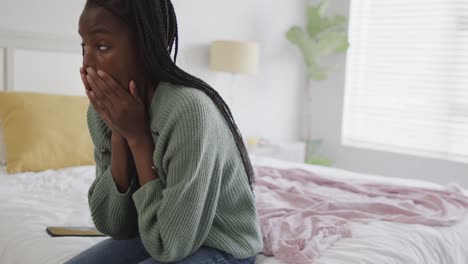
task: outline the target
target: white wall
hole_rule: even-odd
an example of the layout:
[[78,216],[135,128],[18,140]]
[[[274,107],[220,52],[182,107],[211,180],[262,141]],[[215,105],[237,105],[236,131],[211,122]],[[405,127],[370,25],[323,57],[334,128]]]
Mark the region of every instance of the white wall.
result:
[[0,49],[0,91],[3,90],[4,82],[4,49]]
[[[304,73],[294,50],[284,38],[284,34],[289,26],[303,22],[305,15],[303,11],[305,0],[286,1],[246,0],[199,0],[195,1],[173,0],[178,15],[181,41],[180,52],[182,67],[213,85],[223,96],[233,95],[231,109],[244,137],[251,136],[285,139],[297,139],[300,135],[299,115],[300,111],[300,91],[306,84]],[[53,36],[78,37],[77,32],[78,17],[86,0],[65,1],[61,0],[0,0],[0,30],[11,32],[26,32],[41,33]],[[209,43],[216,39],[257,40],[261,45],[260,74],[253,76],[237,76],[234,81],[230,75],[210,72],[208,66]],[[80,44],[77,38],[77,47]]]
[[84,5],[85,1],[81,0],[66,1],[60,0],[0,0],[0,30],[40,33],[44,33],[50,35],[55,35],[71,37],[77,37],[78,23],[78,18]]
[[[324,151],[326,155],[334,160],[337,167],[360,172],[407,178],[417,178],[436,182],[444,184],[453,181],[468,187],[468,164],[459,163],[435,159],[423,158],[407,155],[403,155],[344,146],[341,143],[341,131],[345,76],[345,66],[341,69],[330,76],[329,80],[321,83],[313,83],[311,86],[313,97],[313,101],[311,106],[312,122],[312,136],[316,138],[322,138],[325,140]],[[349,1],[334,1],[330,10],[330,14],[338,13],[348,15],[349,11]],[[332,60],[341,64],[345,65],[346,61],[346,56],[342,55],[334,58]]]
[[[184,58],[183,65],[188,64],[191,72],[203,78],[218,90],[224,96],[234,95],[234,101],[231,108],[241,130],[245,136],[252,135],[283,139],[296,139],[300,137],[300,104],[301,92],[306,84],[304,71],[294,48],[286,41],[284,34],[291,25],[303,23],[305,16],[303,9],[305,0],[285,1],[249,0],[199,0],[195,1],[173,0],[176,9],[181,27],[181,40],[184,44],[184,50],[181,54]],[[237,76],[235,80],[228,74],[209,72],[208,65],[209,42],[216,39],[254,40],[261,44],[260,72],[257,76]]]

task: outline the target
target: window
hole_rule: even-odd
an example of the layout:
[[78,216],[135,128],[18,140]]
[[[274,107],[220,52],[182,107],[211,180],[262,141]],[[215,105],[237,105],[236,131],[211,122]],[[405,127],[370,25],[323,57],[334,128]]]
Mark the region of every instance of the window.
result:
[[351,2],[349,33],[350,48],[348,52],[344,110],[343,117],[342,140],[344,145],[465,162],[468,162],[468,0],[355,0]]

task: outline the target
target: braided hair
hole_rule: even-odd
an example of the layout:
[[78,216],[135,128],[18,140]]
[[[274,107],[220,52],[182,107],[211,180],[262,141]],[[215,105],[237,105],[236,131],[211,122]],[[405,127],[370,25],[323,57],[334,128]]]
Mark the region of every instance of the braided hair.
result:
[[[138,44],[141,54],[145,78],[153,83],[160,81],[166,81],[184,86],[195,88],[201,90],[211,98],[221,112],[228,124],[240,153],[250,186],[252,187],[253,183],[254,172],[241,135],[228,106],[221,97],[210,85],[198,78],[182,70],[176,65],[179,41],[177,20],[174,7],[170,0],[87,0],[85,8],[92,6],[100,6],[111,12],[125,22],[131,29],[135,30]],[[171,54],[174,54],[172,59]]]

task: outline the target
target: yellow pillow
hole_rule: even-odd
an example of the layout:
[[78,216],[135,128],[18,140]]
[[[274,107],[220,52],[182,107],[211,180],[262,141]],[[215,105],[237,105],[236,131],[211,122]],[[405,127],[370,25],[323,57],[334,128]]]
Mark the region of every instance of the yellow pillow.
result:
[[67,167],[94,164],[93,153],[93,145],[87,128],[86,113],[89,102],[85,96],[71,96],[31,93],[7,92],[0,92],[0,118],[3,128],[6,150],[7,172],[12,173],[31,171],[35,172],[50,169],[58,169]]

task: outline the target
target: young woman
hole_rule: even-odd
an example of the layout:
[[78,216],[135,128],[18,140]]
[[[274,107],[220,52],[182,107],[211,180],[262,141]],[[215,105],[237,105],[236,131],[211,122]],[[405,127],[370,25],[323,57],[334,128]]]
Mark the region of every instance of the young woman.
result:
[[255,255],[262,250],[262,239],[258,225],[252,188],[253,171],[240,134],[229,109],[217,92],[204,82],[188,74],[176,66],[178,43],[178,30],[174,8],[170,0],[88,0],[79,21],[79,32],[83,41],[83,66],[81,76],[91,104],[88,113],[88,125],[95,148],[96,178],[89,190],[89,204],[92,218],[98,230],[111,237],[80,254],[66,263],[113,263],[254,263]]

